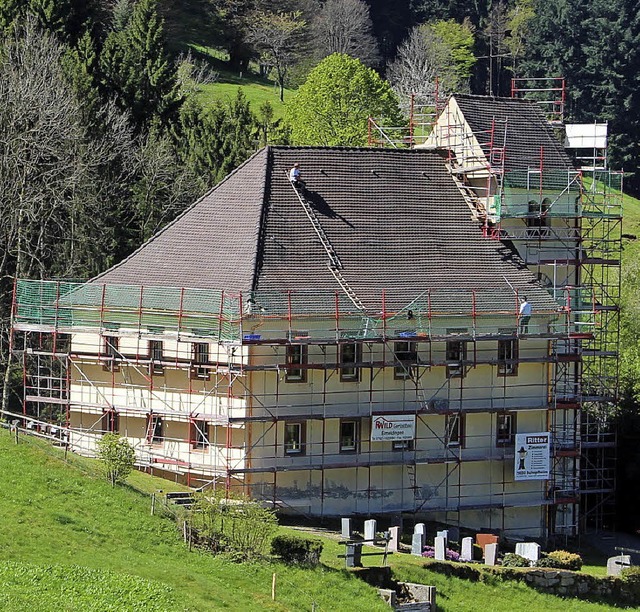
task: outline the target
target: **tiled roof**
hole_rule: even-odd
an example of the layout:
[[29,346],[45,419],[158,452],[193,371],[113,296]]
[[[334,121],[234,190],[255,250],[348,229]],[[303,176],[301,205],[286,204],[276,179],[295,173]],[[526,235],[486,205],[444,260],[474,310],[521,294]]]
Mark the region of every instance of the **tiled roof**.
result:
[[539,105],[530,100],[459,94],[453,95],[473,133],[491,129],[492,119],[496,118],[494,141],[499,147],[505,140],[505,128],[506,130],[505,170],[525,170],[530,167],[539,168],[541,164],[541,150],[544,169],[566,170],[575,167],[571,159],[548,123]]
[[483,237],[437,151],[413,150],[273,147],[262,150],[130,257],[98,278],[97,282],[212,288],[231,290],[255,290],[264,296],[279,291],[312,290],[322,295],[342,290],[328,267],[329,257],[287,178],[287,169],[299,161],[308,199],[323,230],[343,265],[341,274],[369,311],[380,310],[384,290],[387,310],[401,309],[429,290],[448,296],[441,307],[452,310],[465,302],[465,310],[471,310],[471,289],[480,290],[478,309],[514,310],[515,299],[511,286],[526,292],[535,309],[552,310],[555,304],[510,247]]

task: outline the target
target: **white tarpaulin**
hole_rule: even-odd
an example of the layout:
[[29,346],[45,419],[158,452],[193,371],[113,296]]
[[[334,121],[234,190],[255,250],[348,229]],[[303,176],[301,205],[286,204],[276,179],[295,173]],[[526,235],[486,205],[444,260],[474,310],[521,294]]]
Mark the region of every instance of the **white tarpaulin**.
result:
[[592,123],[590,124],[565,124],[566,136],[565,147],[573,149],[607,149],[607,135],[608,123]]
[[415,425],[416,421],[415,416],[399,415],[380,415],[372,417],[371,436],[371,441],[392,441],[413,440],[415,437]]
[[528,480],[545,480],[550,478],[550,432],[542,432],[540,433],[532,433],[516,434],[515,441],[515,481]]

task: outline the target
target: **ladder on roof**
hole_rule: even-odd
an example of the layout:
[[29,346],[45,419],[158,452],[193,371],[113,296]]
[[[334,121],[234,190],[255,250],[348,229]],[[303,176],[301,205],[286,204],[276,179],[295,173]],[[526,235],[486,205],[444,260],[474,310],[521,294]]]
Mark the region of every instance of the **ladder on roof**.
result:
[[475,217],[485,220],[487,213],[486,208],[472,187],[464,183],[456,169],[452,164],[448,163],[446,165],[449,173],[461,194],[471,210]]
[[331,268],[342,269],[343,266],[335,250],[331,244],[318,219],[310,204],[302,194],[300,189],[298,188],[291,181],[291,185],[299,200],[320,241],[328,256],[330,261]]
[[346,295],[358,310],[365,311],[366,309],[364,305],[355,292],[349,285],[340,272],[343,268],[343,265],[322,227],[313,209],[302,193],[301,190],[290,181],[290,183],[299,200],[321,243],[329,258],[328,267],[330,271]]

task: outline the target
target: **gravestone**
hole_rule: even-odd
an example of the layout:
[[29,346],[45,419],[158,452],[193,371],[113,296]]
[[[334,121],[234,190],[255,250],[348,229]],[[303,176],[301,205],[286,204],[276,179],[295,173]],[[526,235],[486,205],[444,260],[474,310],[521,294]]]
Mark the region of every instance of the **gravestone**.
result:
[[351,522],[351,518],[341,518],[341,537],[346,539],[350,539],[352,535]]
[[607,576],[620,576],[623,568],[631,566],[631,557],[628,555],[617,555],[619,556],[610,557],[607,561]]
[[516,543],[515,553],[529,560],[533,565],[539,560],[540,554],[540,545],[534,542],[528,542],[524,543]]
[[485,545],[493,543],[498,543],[499,539],[497,535],[486,533],[478,533],[475,538],[476,544],[482,548],[484,555]]
[[346,563],[346,567],[351,568],[358,567],[362,567],[361,559],[362,551],[362,544],[358,543],[351,544],[347,544],[345,557]]
[[425,535],[426,535],[426,527],[424,523],[416,523],[414,527],[414,534],[417,533],[421,533]]
[[449,531],[447,530],[440,530],[442,531],[437,531],[436,537],[443,537],[445,540],[445,547],[449,546],[448,545],[449,539]]
[[442,561],[446,560],[446,541],[445,537],[439,535],[435,537],[434,541],[435,555],[435,559]]
[[490,543],[485,545],[484,553],[485,555],[485,565],[492,566],[496,564],[498,544],[496,543]]
[[364,522],[364,537],[365,541],[371,541],[375,539],[376,529],[376,519],[371,519]]
[[460,559],[462,561],[473,561],[473,538],[470,537],[466,537],[462,539]]
[[458,527],[449,527],[448,530],[448,541],[453,542],[459,542],[460,540],[460,531]]
[[414,533],[412,537],[412,545],[411,554],[417,556],[421,556],[424,548],[425,537],[423,533]]
[[389,552],[397,552],[399,547],[400,528],[397,526],[389,528],[390,537],[388,547]]

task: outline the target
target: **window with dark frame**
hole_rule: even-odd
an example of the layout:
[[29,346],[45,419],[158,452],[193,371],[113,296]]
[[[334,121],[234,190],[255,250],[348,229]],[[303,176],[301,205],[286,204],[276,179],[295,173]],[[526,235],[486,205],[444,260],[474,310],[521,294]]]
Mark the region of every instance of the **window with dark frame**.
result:
[[286,422],[284,425],[284,450],[285,454],[292,455],[296,454],[300,455],[305,454],[306,434],[306,423],[302,422]]
[[122,356],[119,349],[119,342],[120,338],[117,336],[104,336],[103,341],[103,355],[105,359],[103,361],[103,370],[108,371],[119,371],[119,365],[118,361]]
[[106,433],[119,433],[119,414],[114,410],[107,410],[103,412],[103,413],[100,425],[101,432]]
[[343,382],[358,382],[360,379],[360,369],[355,365],[361,361],[361,345],[358,343],[346,343],[340,345],[339,353],[340,361],[340,380]]
[[302,344],[291,344],[286,347],[286,365],[287,367],[285,377],[286,382],[306,382],[307,378],[307,372],[305,368],[295,366],[303,366],[307,364],[307,357],[308,353],[307,346]]
[[340,423],[340,442],[339,449],[341,453],[353,453],[357,452],[359,443],[359,422],[356,420],[342,420]]
[[515,442],[516,424],[516,413],[499,413],[497,416],[496,441],[496,446],[502,447],[513,446]]
[[445,426],[445,445],[448,447],[464,447],[464,424],[463,415],[459,413],[446,415]]
[[207,366],[210,362],[209,349],[209,343],[192,343],[192,355],[191,378],[198,379],[209,380],[210,370]]
[[417,343],[405,341],[398,341],[394,343],[394,356],[396,363],[394,367],[394,378],[398,380],[403,380],[411,378],[413,369],[417,364],[418,358]]
[[161,416],[154,414],[149,414],[147,417],[147,441],[152,444],[160,444],[164,442],[163,427],[163,420]]
[[545,237],[549,235],[550,218],[546,215],[550,207],[550,200],[546,197],[540,204],[534,200],[528,201],[528,214],[526,222],[528,228],[527,233],[527,237],[532,238]]
[[155,375],[162,375],[164,372],[163,361],[164,357],[163,352],[163,341],[159,340],[150,340],[148,343],[148,356],[150,361],[149,370],[150,374]]
[[392,442],[392,450],[397,451],[409,451],[413,450],[414,446],[414,440],[396,440]]
[[207,420],[194,420],[191,424],[191,442],[194,449],[203,449],[209,446],[209,433]]
[[[516,376],[518,372],[518,357],[519,349],[518,340],[514,338],[510,339],[498,340],[498,376]],[[510,333],[515,333],[515,330],[509,330]]]
[[[464,363],[467,359],[467,342],[463,340],[452,340],[446,341],[446,353],[445,358],[447,365],[447,378],[465,377],[465,367]],[[463,334],[467,333],[467,329],[447,329],[447,334]]]

